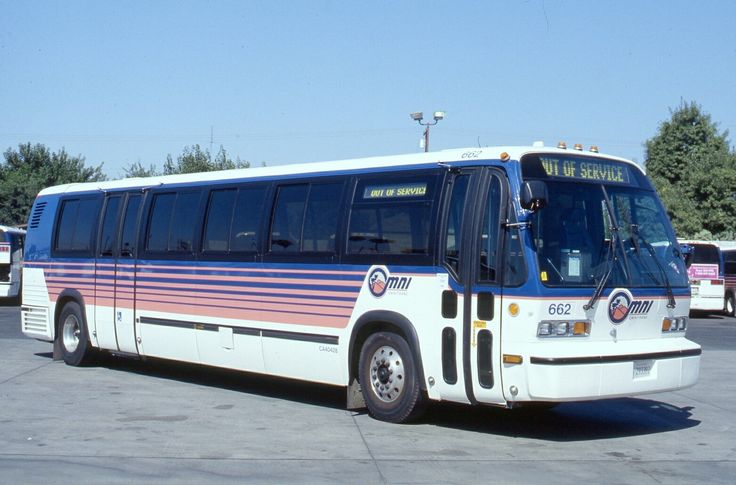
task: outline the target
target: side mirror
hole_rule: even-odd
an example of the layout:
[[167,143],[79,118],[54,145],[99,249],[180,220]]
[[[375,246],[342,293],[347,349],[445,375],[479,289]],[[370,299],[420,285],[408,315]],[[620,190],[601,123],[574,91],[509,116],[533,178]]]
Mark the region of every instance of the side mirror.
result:
[[521,193],[521,207],[528,210],[535,211],[543,208],[547,205],[548,195],[547,188],[545,182],[536,180],[524,182]]

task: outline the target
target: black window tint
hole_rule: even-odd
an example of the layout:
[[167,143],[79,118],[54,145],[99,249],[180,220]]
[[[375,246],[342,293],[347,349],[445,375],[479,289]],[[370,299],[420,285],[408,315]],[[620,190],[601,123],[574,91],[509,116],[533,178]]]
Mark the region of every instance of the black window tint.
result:
[[348,247],[348,253],[353,254],[428,254],[428,249],[430,212],[431,208],[430,203],[414,204],[394,204],[386,203],[379,206],[353,209],[351,216]]
[[172,193],[165,194],[156,194],[153,199],[152,207],[147,236],[146,249],[150,251],[166,251],[171,220],[171,216],[173,211],[176,198],[176,194]]
[[83,199],[67,200],[62,203],[61,216],[59,217],[57,239],[55,249],[61,251],[70,251],[78,253],[92,253],[93,232],[97,226],[97,219],[99,207],[99,200],[95,198],[93,199]]
[[498,241],[500,222],[501,188],[500,180],[495,175],[492,179],[485,211],[484,221],[481,236],[481,241],[479,277],[480,281],[496,281],[496,269],[498,252],[499,248]]
[[225,190],[218,190],[211,193],[207,211],[206,225],[203,246],[204,251],[224,252],[228,250],[228,243],[230,236],[230,228],[232,219],[233,209],[237,194],[237,189],[229,189]]
[[266,191],[265,187],[246,188],[239,189],[235,204],[230,237],[230,251],[234,252],[257,251],[258,230],[265,199]]
[[454,179],[447,217],[447,226],[445,238],[445,262],[459,274],[459,260],[461,245],[461,237],[462,233],[464,209],[470,175],[461,175]]
[[316,184],[312,185],[309,195],[303,230],[303,243],[302,250],[306,252],[335,252],[335,240],[337,231],[339,211],[339,204],[343,183],[333,183],[331,184]]
[[279,190],[272,223],[270,249],[273,252],[299,252],[301,245],[301,234],[302,224],[308,191],[308,185],[296,185],[292,186],[282,187]]
[[128,200],[124,215],[120,249],[120,257],[127,258],[134,257],[136,249],[136,240],[137,218],[141,200],[141,196],[137,195],[130,195]]
[[434,189],[437,178],[435,174],[429,175],[424,173],[411,175],[399,174],[389,177],[361,179],[357,186],[351,210],[347,253],[355,255],[377,254],[396,255],[429,255],[429,235]]
[[99,255],[102,257],[112,257],[117,230],[117,218],[121,200],[120,196],[108,197],[104,212],[100,237],[100,246]]
[[199,206],[200,192],[184,192],[178,194],[175,205],[172,218],[168,244],[168,250],[175,252],[191,252],[193,249],[193,241],[194,229],[198,222],[197,217]]
[[68,251],[72,249],[72,240],[74,232],[80,200],[67,200],[62,203],[61,213],[58,222],[58,228],[56,245],[56,249],[62,251]]

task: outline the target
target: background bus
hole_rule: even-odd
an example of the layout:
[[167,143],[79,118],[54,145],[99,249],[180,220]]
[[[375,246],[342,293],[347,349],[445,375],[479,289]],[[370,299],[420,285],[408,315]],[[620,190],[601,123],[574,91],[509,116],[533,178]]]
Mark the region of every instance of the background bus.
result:
[[736,292],[736,241],[714,241],[680,240],[685,259],[691,286],[691,310],[698,311],[723,312],[734,317],[734,304]]
[[701,347],[686,339],[690,292],[683,259],[663,207],[642,169],[632,162],[578,150],[500,147],[69,185],[44,189],[37,197],[29,219],[21,316],[24,335],[49,342],[70,366],[84,364],[98,351],[172,359],[347,387],[348,407],[366,406],[373,417],[400,423],[417,416],[427,399],[511,407],[528,403],[600,399],[680,389],[697,382]]
[[736,242],[729,242],[721,245],[721,251],[723,259],[723,270],[725,286],[725,295],[724,310],[727,315],[732,316],[736,316]]
[[24,240],[26,232],[21,229],[0,225],[0,300],[13,299],[20,297],[21,279],[22,273],[21,269],[22,265]]

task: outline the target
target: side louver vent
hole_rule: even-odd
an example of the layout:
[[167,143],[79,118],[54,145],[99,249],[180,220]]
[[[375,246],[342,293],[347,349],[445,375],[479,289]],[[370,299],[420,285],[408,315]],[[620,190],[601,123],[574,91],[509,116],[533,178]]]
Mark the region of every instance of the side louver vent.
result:
[[35,207],[32,214],[29,227],[30,229],[34,229],[39,227],[42,216],[48,202],[39,202]]

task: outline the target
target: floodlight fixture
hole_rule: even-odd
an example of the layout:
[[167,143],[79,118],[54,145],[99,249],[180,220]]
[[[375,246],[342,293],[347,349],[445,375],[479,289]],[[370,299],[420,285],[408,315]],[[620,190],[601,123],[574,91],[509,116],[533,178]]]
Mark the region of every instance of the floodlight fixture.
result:
[[425,150],[423,151],[428,152],[429,146],[429,134],[430,126],[436,125],[439,121],[444,119],[446,113],[443,111],[435,111],[433,114],[433,121],[423,122],[423,112],[414,112],[410,114],[411,119],[418,122],[421,126],[425,126],[425,130],[420,145]]

